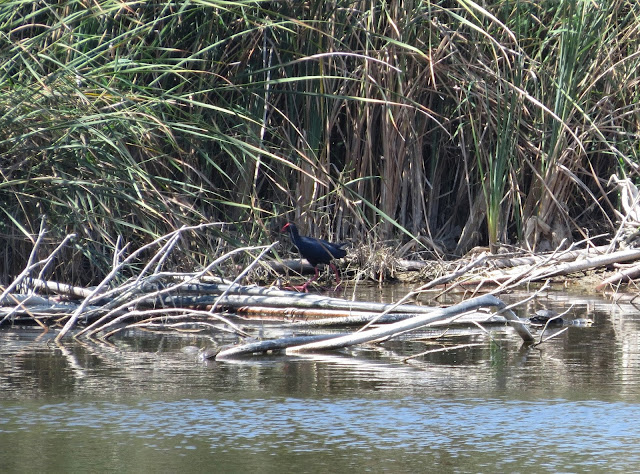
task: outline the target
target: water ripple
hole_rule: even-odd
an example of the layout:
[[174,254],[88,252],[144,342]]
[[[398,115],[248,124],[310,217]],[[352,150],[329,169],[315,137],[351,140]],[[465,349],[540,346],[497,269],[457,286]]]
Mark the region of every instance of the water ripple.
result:
[[0,408],[0,421],[21,430],[29,430],[34,426],[57,432],[90,429],[111,436],[127,435],[152,440],[155,446],[163,440],[184,439],[182,448],[196,449],[194,440],[207,443],[212,451],[231,448],[265,452],[282,449],[298,452],[347,450],[401,450],[407,454],[443,451],[452,456],[465,456],[475,452],[494,453],[502,459],[505,467],[512,462],[542,455],[547,469],[562,469],[569,457],[582,466],[603,464],[609,467],[640,465],[637,447],[640,443],[640,406],[618,402],[556,400],[541,402],[466,399],[462,400],[422,399],[413,397],[396,400],[271,398],[267,399],[225,400],[188,399],[169,402],[142,402],[132,405],[109,403],[65,403],[44,405],[35,410]]

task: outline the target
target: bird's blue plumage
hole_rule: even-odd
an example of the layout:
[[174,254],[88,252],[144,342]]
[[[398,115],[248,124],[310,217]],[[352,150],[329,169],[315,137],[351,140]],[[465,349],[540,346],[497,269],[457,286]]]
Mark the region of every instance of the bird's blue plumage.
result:
[[283,227],[282,231],[288,230],[295,245],[298,249],[301,255],[314,267],[320,264],[329,264],[331,260],[345,257],[347,253],[345,249],[341,248],[346,244],[337,244],[329,242],[327,240],[305,236],[300,236],[297,227],[292,223],[288,223]]

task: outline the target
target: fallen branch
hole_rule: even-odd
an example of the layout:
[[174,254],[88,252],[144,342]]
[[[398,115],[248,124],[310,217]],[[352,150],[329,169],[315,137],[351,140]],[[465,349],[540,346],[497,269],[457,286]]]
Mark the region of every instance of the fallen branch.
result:
[[603,290],[607,285],[612,285],[616,283],[629,281],[640,276],[640,264],[637,264],[630,267],[615,273],[615,274],[604,280],[595,287],[596,290],[599,291]]
[[76,297],[86,298],[91,294],[91,290],[62,283],[47,281],[37,278],[31,278],[24,281],[28,286],[35,289],[43,289],[58,294]]
[[[336,349],[358,344],[375,341],[379,339],[392,337],[399,333],[429,325],[431,323],[446,319],[459,314],[486,306],[494,306],[502,309],[506,307],[505,303],[491,295],[485,295],[473,298],[447,308],[439,309],[428,315],[420,315],[405,321],[402,321],[381,327],[319,342],[288,348],[286,352],[290,354],[319,350]],[[510,324],[525,342],[533,342],[534,339],[528,329],[516,315],[510,310],[506,310],[504,314]]]
[[319,340],[311,342],[306,341],[296,343],[296,338],[289,338],[251,343],[247,345],[243,345],[221,352],[216,358],[267,351],[277,349],[286,349],[286,354],[295,354],[307,352],[342,348],[358,344],[376,341],[383,339],[387,340],[411,330],[423,327],[485,306],[494,306],[502,310],[506,319],[526,343],[534,342],[533,337],[526,326],[511,310],[507,309],[506,304],[496,297],[489,295],[484,295],[463,302],[450,307],[432,311],[431,314],[421,314],[407,320],[364,331],[348,334],[323,336]]
[[[220,225],[220,223],[207,223],[189,227],[184,226],[173,232],[158,238],[152,242],[141,247],[134,251],[124,260],[120,261],[128,245],[120,249],[120,238],[118,238],[113,257],[113,267],[98,286],[95,287],[85,298],[77,309],[71,316],[55,339],[57,343],[73,328],[85,309],[96,297],[103,298],[107,297],[107,293],[104,292],[108,285],[120,272],[127,264],[134,261],[142,253],[155,246],[166,241],[162,247],[145,267],[137,278],[134,283],[119,289],[121,291],[127,293],[134,291],[135,283],[140,281],[143,274],[156,262],[161,262],[164,260],[166,253],[172,249],[178,237],[185,232],[204,228],[215,225]],[[114,311],[122,310],[122,307]]]
[[632,261],[640,259],[640,249],[626,249],[599,256],[590,257],[574,262],[557,265],[550,269],[541,269],[526,279],[525,278],[524,282],[540,280],[556,276],[568,274],[605,266],[617,263]]

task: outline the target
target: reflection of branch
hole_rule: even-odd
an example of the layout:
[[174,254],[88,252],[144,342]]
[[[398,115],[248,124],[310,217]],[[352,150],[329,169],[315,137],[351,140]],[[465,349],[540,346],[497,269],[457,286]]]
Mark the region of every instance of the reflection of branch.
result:
[[[533,344],[534,347],[539,345],[559,335],[568,330],[568,327],[566,327],[562,329],[544,339],[542,339],[542,335],[544,334],[544,331],[541,332],[540,339],[539,341]],[[546,330],[546,325],[545,328]]]
[[480,343],[471,343],[467,344],[462,344],[458,345],[439,348],[426,351],[406,357],[401,361],[406,362],[408,360],[433,353],[442,352],[446,352],[452,350],[477,346],[483,346],[486,344]]
[[65,358],[69,366],[73,371],[77,378],[83,378],[87,375],[85,369],[80,365],[75,354],[71,352],[68,348],[63,345],[59,343],[55,343],[57,348]]
[[[247,333],[220,314],[213,314],[208,311],[191,310],[182,308],[160,308],[162,309],[130,311],[103,326],[93,330],[90,334],[91,335],[104,331],[104,328],[113,326],[127,319],[142,316],[148,316],[149,319],[117,328],[104,335],[102,339],[107,339],[112,335],[122,330],[137,327],[148,326],[152,326],[157,328],[163,325],[170,326],[166,321],[185,319],[194,324],[210,327],[215,327],[223,331],[230,332],[245,337],[250,337]],[[209,319],[214,318],[233,329],[220,328],[208,322],[198,320],[198,316],[204,319]],[[183,313],[177,315],[169,316],[173,312]],[[153,316],[157,314],[161,316]],[[164,324],[157,324],[160,322]]]

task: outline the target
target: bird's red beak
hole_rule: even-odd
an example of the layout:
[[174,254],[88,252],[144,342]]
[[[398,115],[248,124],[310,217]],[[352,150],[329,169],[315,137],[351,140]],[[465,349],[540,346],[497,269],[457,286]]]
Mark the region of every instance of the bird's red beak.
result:
[[280,232],[284,232],[289,228],[290,224],[291,223],[286,223],[282,228]]

